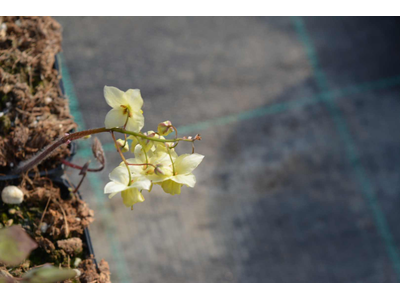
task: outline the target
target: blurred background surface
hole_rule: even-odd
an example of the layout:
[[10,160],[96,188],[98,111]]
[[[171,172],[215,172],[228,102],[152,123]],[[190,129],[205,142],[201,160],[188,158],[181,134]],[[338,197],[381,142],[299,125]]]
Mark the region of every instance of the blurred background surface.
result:
[[[193,18],[171,17],[56,17],[63,26],[63,73],[72,111],[81,129],[104,126],[104,118],[109,109],[103,97],[103,85],[115,86],[121,89],[140,88],[144,99],[145,131],[155,129],[160,121],[171,120],[181,135],[201,134],[204,139],[196,144],[196,151],[206,157],[195,173],[198,183],[194,189],[184,188],[179,196],[166,195],[157,186],[150,194],[144,193],[146,202],[135,205],[133,211],[125,207],[118,196],[110,200],[102,192],[109,173],[120,161],[108,135],[99,136],[107,151],[108,167],[103,173],[89,175],[81,190],[84,198],[96,212],[96,221],[90,228],[97,258],[109,260],[113,282],[396,282],[400,280],[400,228],[398,220],[400,209],[399,134],[400,50],[398,18],[357,18],[199,17]],[[75,161],[83,163],[90,159],[89,142],[81,143]],[[180,146],[180,153],[191,151],[189,146]],[[67,171],[75,182],[78,178],[73,170]]]

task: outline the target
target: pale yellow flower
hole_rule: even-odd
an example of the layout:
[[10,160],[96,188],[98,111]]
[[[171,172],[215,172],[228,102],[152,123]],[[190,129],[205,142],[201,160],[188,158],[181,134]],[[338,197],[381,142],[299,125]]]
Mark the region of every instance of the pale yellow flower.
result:
[[143,105],[143,100],[139,89],[129,89],[128,91],[124,92],[114,87],[104,86],[104,96],[107,102],[113,109],[107,113],[105,120],[105,126],[108,130],[110,128],[121,127],[126,124],[126,130],[136,132],[140,132],[144,125],[144,120],[143,113],[141,109]]
[[201,162],[205,156],[198,154],[194,154],[184,154],[176,158],[174,162],[175,172],[172,176],[169,176],[162,181],[161,186],[165,192],[171,194],[171,195],[180,194],[182,185],[185,185],[189,187],[195,187],[196,179],[192,172]]
[[137,177],[133,179],[129,186],[129,176],[128,171],[125,165],[121,165],[116,168],[109,174],[110,182],[105,186],[104,191],[105,194],[110,194],[109,197],[110,198],[114,197],[117,193],[121,192],[121,195],[123,199],[125,206],[130,207],[134,204],[138,202],[143,202],[144,198],[140,190],[149,190],[151,185],[151,181],[144,177]]
[[[127,159],[127,162],[131,164],[140,164],[140,166],[129,166],[131,173],[134,178],[143,176],[155,183],[160,182],[164,180],[173,174],[172,169],[172,163],[169,155],[165,148],[155,148],[155,151],[152,150],[146,151],[146,156],[141,145],[136,145],[134,152],[135,158],[131,159]],[[171,155],[173,159],[177,156],[175,151],[171,151]],[[152,165],[143,165],[147,163]],[[145,160],[147,155],[147,161]]]

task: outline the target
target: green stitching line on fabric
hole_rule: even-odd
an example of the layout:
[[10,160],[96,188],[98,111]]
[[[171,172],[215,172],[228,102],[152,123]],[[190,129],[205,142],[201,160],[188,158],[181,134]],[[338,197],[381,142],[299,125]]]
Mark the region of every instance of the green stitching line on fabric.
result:
[[[383,239],[389,256],[392,262],[399,281],[400,281],[400,257],[395,245],[394,240],[385,216],[379,204],[370,182],[362,165],[360,160],[360,156],[351,135],[344,117],[336,104],[332,101],[331,97],[323,96],[322,99],[331,115],[334,121],[340,135],[345,145],[348,158],[352,166],[365,198],[366,198],[373,215],[378,231]],[[309,37],[303,20],[299,17],[293,17],[293,22],[299,38],[305,47],[311,65],[313,69],[317,84],[321,92],[328,91],[327,81],[323,72],[319,65],[318,59],[312,43]],[[391,83],[389,82],[377,84],[378,87],[385,87]],[[398,78],[393,78],[393,82],[397,82]],[[366,87],[360,86],[361,90]]]
[[[105,207],[104,197],[106,197],[102,192],[102,187],[100,190],[97,186],[101,179],[99,175],[95,173],[91,173],[87,176],[91,189],[95,195],[95,199],[100,209],[100,212],[104,220],[104,224],[107,238],[108,238],[111,252],[116,263],[117,270],[116,275],[120,282],[132,282],[127,269],[127,264],[119,243],[115,236],[116,229],[112,215]],[[76,96],[67,66],[66,65],[64,56],[60,53],[58,56],[61,66],[61,71],[66,95],[69,100],[70,109],[71,113],[74,117],[75,121],[81,129],[85,129],[83,118],[79,107],[79,103]]]

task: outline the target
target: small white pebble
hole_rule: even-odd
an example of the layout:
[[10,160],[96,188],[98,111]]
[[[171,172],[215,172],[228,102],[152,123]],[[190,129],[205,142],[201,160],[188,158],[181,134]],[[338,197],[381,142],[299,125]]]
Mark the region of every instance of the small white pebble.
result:
[[45,233],[46,232],[48,228],[48,224],[44,222],[43,221],[40,225],[40,229],[42,233]]
[[11,105],[11,102],[6,102],[5,104],[8,109]]
[[62,128],[64,126],[61,124],[59,124],[59,128]]
[[6,31],[7,29],[7,24],[6,23],[2,23],[0,26],[0,31]]
[[9,166],[10,164],[10,167],[12,167],[14,166],[14,163],[10,162]]
[[4,113],[5,112],[0,112],[0,117],[3,117]]
[[52,98],[48,97],[47,96],[44,100],[45,104],[47,105],[51,103],[53,101]]
[[15,23],[19,28],[20,26],[21,28],[22,24],[20,20],[16,20]]
[[73,269],[74,272],[75,270],[76,276],[74,277],[80,277],[81,275],[81,271],[78,269]]
[[75,268],[78,267],[82,260],[80,258],[76,258],[73,265],[74,265]]
[[75,220],[79,222],[81,221],[81,218],[76,217]]
[[4,188],[1,194],[2,201],[5,203],[10,204],[21,204],[23,201],[24,194],[23,193],[18,187],[14,186],[8,186]]

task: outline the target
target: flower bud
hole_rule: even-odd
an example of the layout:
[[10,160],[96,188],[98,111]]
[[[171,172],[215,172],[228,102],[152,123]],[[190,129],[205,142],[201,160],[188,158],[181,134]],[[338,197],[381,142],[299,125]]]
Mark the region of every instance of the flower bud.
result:
[[4,188],[1,194],[1,197],[4,203],[11,204],[16,204],[18,205],[22,203],[23,201],[24,194],[23,193],[18,187],[14,186],[8,186]]
[[[128,143],[121,139],[119,139],[118,138],[117,143],[119,146],[121,150],[121,152],[124,152],[122,153],[129,151],[129,147]],[[115,145],[114,145],[115,147],[117,146]]]
[[[154,151],[155,149],[155,142],[151,140],[146,139],[142,139],[143,141],[142,146],[144,146],[144,150],[147,152],[151,150]],[[149,131],[146,133],[143,134],[145,135],[152,138],[160,138],[160,135],[156,133],[153,131]]]
[[154,173],[157,175],[164,175],[164,173],[161,168],[162,168],[162,165],[161,164],[157,164],[155,170],[154,168]]
[[164,143],[166,147],[170,148],[174,146],[175,143],[173,142],[167,142],[165,143]]
[[159,124],[157,130],[159,134],[163,136],[166,136],[175,130],[173,128],[172,126],[172,123],[169,121],[164,121]]

